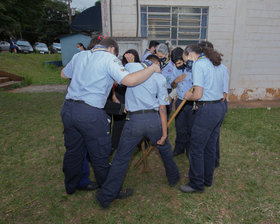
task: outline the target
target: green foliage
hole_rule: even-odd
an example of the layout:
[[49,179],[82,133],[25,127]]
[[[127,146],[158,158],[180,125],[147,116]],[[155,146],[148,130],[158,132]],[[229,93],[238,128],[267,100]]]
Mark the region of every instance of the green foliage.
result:
[[35,85],[58,84],[66,84],[69,82],[60,77],[60,72],[62,68],[58,68],[54,66],[48,66],[44,65],[44,62],[49,61],[57,61],[61,60],[61,54],[33,54],[35,53],[27,54],[16,54],[6,53],[2,52],[4,53],[0,53],[0,70],[2,70],[24,77],[26,81],[24,81],[23,86],[31,83]]
[[[254,109],[230,109],[222,126],[220,142],[221,146],[221,163],[219,168],[215,170],[213,187],[207,188],[203,194],[184,194],[179,191],[180,184],[186,184],[188,180],[188,171],[189,163],[184,155],[175,157],[181,176],[181,182],[176,187],[169,187],[166,178],[164,168],[157,150],[153,150],[148,159],[149,165],[149,173],[140,173],[132,167],[138,158],[140,153],[135,153],[124,182],[124,187],[131,187],[135,189],[135,195],[125,200],[115,200],[108,210],[102,210],[94,198],[94,192],[83,192],[79,191],[72,195],[66,195],[63,182],[64,176],[62,170],[63,155],[65,151],[62,132],[63,128],[60,116],[60,111],[64,98],[64,94],[60,93],[13,94],[0,91],[0,190],[0,223],[94,223],[98,224],[123,223],[135,224],[150,223],[156,224],[169,223],[183,224],[188,223],[243,223],[247,224],[280,223],[280,193],[279,165],[280,161],[279,142],[279,128],[280,108],[273,108],[269,111],[264,108]],[[173,124],[169,130],[169,140],[174,147],[175,131]],[[91,169],[91,179],[95,180]]]
[[15,36],[17,39],[21,38],[26,39],[32,43],[39,41],[45,42],[49,44],[59,38],[59,36],[69,33],[68,15],[67,6],[65,3],[57,0],[6,0],[0,3],[0,37],[6,39],[11,35]]

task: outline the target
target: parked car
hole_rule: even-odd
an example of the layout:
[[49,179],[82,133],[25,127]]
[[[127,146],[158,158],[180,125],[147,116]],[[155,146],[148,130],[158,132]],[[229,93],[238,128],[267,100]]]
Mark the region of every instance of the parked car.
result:
[[53,53],[61,53],[61,44],[60,43],[56,43],[54,42],[50,47],[50,52]]
[[19,41],[16,41],[16,46],[17,52],[26,53],[30,53],[34,52],[34,51],[31,45],[28,41],[21,40],[17,40]]
[[9,51],[10,47],[10,43],[6,41],[0,41],[0,51]]
[[50,53],[48,48],[46,44],[44,44],[46,43],[36,42],[34,46],[34,50],[36,54],[38,52],[42,54],[46,54]]

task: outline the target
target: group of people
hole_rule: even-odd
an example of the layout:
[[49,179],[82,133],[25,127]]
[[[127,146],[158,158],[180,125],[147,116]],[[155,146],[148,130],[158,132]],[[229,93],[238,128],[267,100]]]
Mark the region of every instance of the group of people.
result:
[[[107,208],[114,199],[123,199],[133,195],[133,189],[121,187],[134,150],[143,138],[149,139],[158,149],[164,165],[169,186],[175,186],[180,179],[178,167],[174,161],[174,157],[185,152],[190,162],[189,177],[189,183],[180,186],[181,191],[187,193],[204,191],[204,187],[212,185],[214,169],[219,165],[219,131],[226,112],[226,95],[228,91],[228,73],[226,67],[221,64],[222,54],[215,51],[212,44],[206,41],[199,44],[188,45],[185,49],[178,47],[170,51],[170,44],[160,43],[151,40],[149,47],[140,58],[136,50],[130,49],[123,54],[122,61],[118,58],[119,48],[117,42],[111,38],[99,36],[93,39],[87,49],[74,55],[72,59],[61,72],[61,77],[71,79],[61,113],[62,120],[64,127],[64,138],[66,150],[63,163],[63,170],[65,177],[65,186],[67,194],[72,194],[77,190],[97,190],[95,194],[96,199],[103,208]],[[188,100],[175,118],[176,136],[174,152],[168,139],[167,121],[172,110],[173,100],[177,109],[184,99]],[[96,182],[90,181],[88,160],[91,162],[95,176]],[[112,162],[110,164],[110,157],[115,152]],[[113,118],[113,127],[110,126]]]

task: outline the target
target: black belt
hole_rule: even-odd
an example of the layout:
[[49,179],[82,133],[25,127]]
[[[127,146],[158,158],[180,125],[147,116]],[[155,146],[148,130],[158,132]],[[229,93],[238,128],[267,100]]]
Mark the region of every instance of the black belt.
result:
[[213,104],[221,102],[221,100],[217,100],[213,101],[198,101],[197,103],[201,105],[206,104]]
[[152,113],[156,113],[159,111],[152,109],[148,109],[150,110],[141,110],[132,112],[128,111],[129,116],[130,115],[135,114],[143,114]]
[[78,103],[84,104],[88,106],[92,106],[88,104],[81,100],[80,100],[66,99],[66,101]]

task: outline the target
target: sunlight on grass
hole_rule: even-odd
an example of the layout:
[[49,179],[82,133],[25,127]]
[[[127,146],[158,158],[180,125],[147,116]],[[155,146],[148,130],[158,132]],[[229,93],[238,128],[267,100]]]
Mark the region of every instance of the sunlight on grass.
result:
[[61,68],[56,68],[55,66],[45,65],[44,62],[49,61],[54,61],[61,60],[61,54],[37,54],[33,53],[29,54],[13,54],[5,52],[0,54],[0,70],[3,70],[7,72],[27,78],[31,81],[33,85],[59,84],[67,84],[67,81],[60,78],[60,74]]
[[[165,175],[164,168],[157,150],[153,150],[149,158],[149,172],[141,174],[132,167],[139,157],[139,152],[135,154],[124,183],[124,187],[131,187],[135,188],[135,194],[127,200],[114,200],[109,210],[102,210],[95,201],[93,192],[78,192],[70,196],[66,195],[64,187],[62,168],[63,155],[65,151],[62,132],[63,128],[60,118],[60,109],[63,102],[64,94],[60,93],[13,94],[0,92],[0,183],[0,223],[168,223],[280,223],[280,168],[279,141],[280,125],[280,108],[273,108],[269,111],[264,108],[254,109],[230,109],[221,130],[221,165],[215,172],[213,186],[206,189],[203,194],[183,194],[178,189],[180,185],[188,182],[188,162],[184,154],[175,158],[181,174],[181,182],[173,188],[169,187]],[[174,124],[169,130],[169,140],[174,146],[175,136]]]

